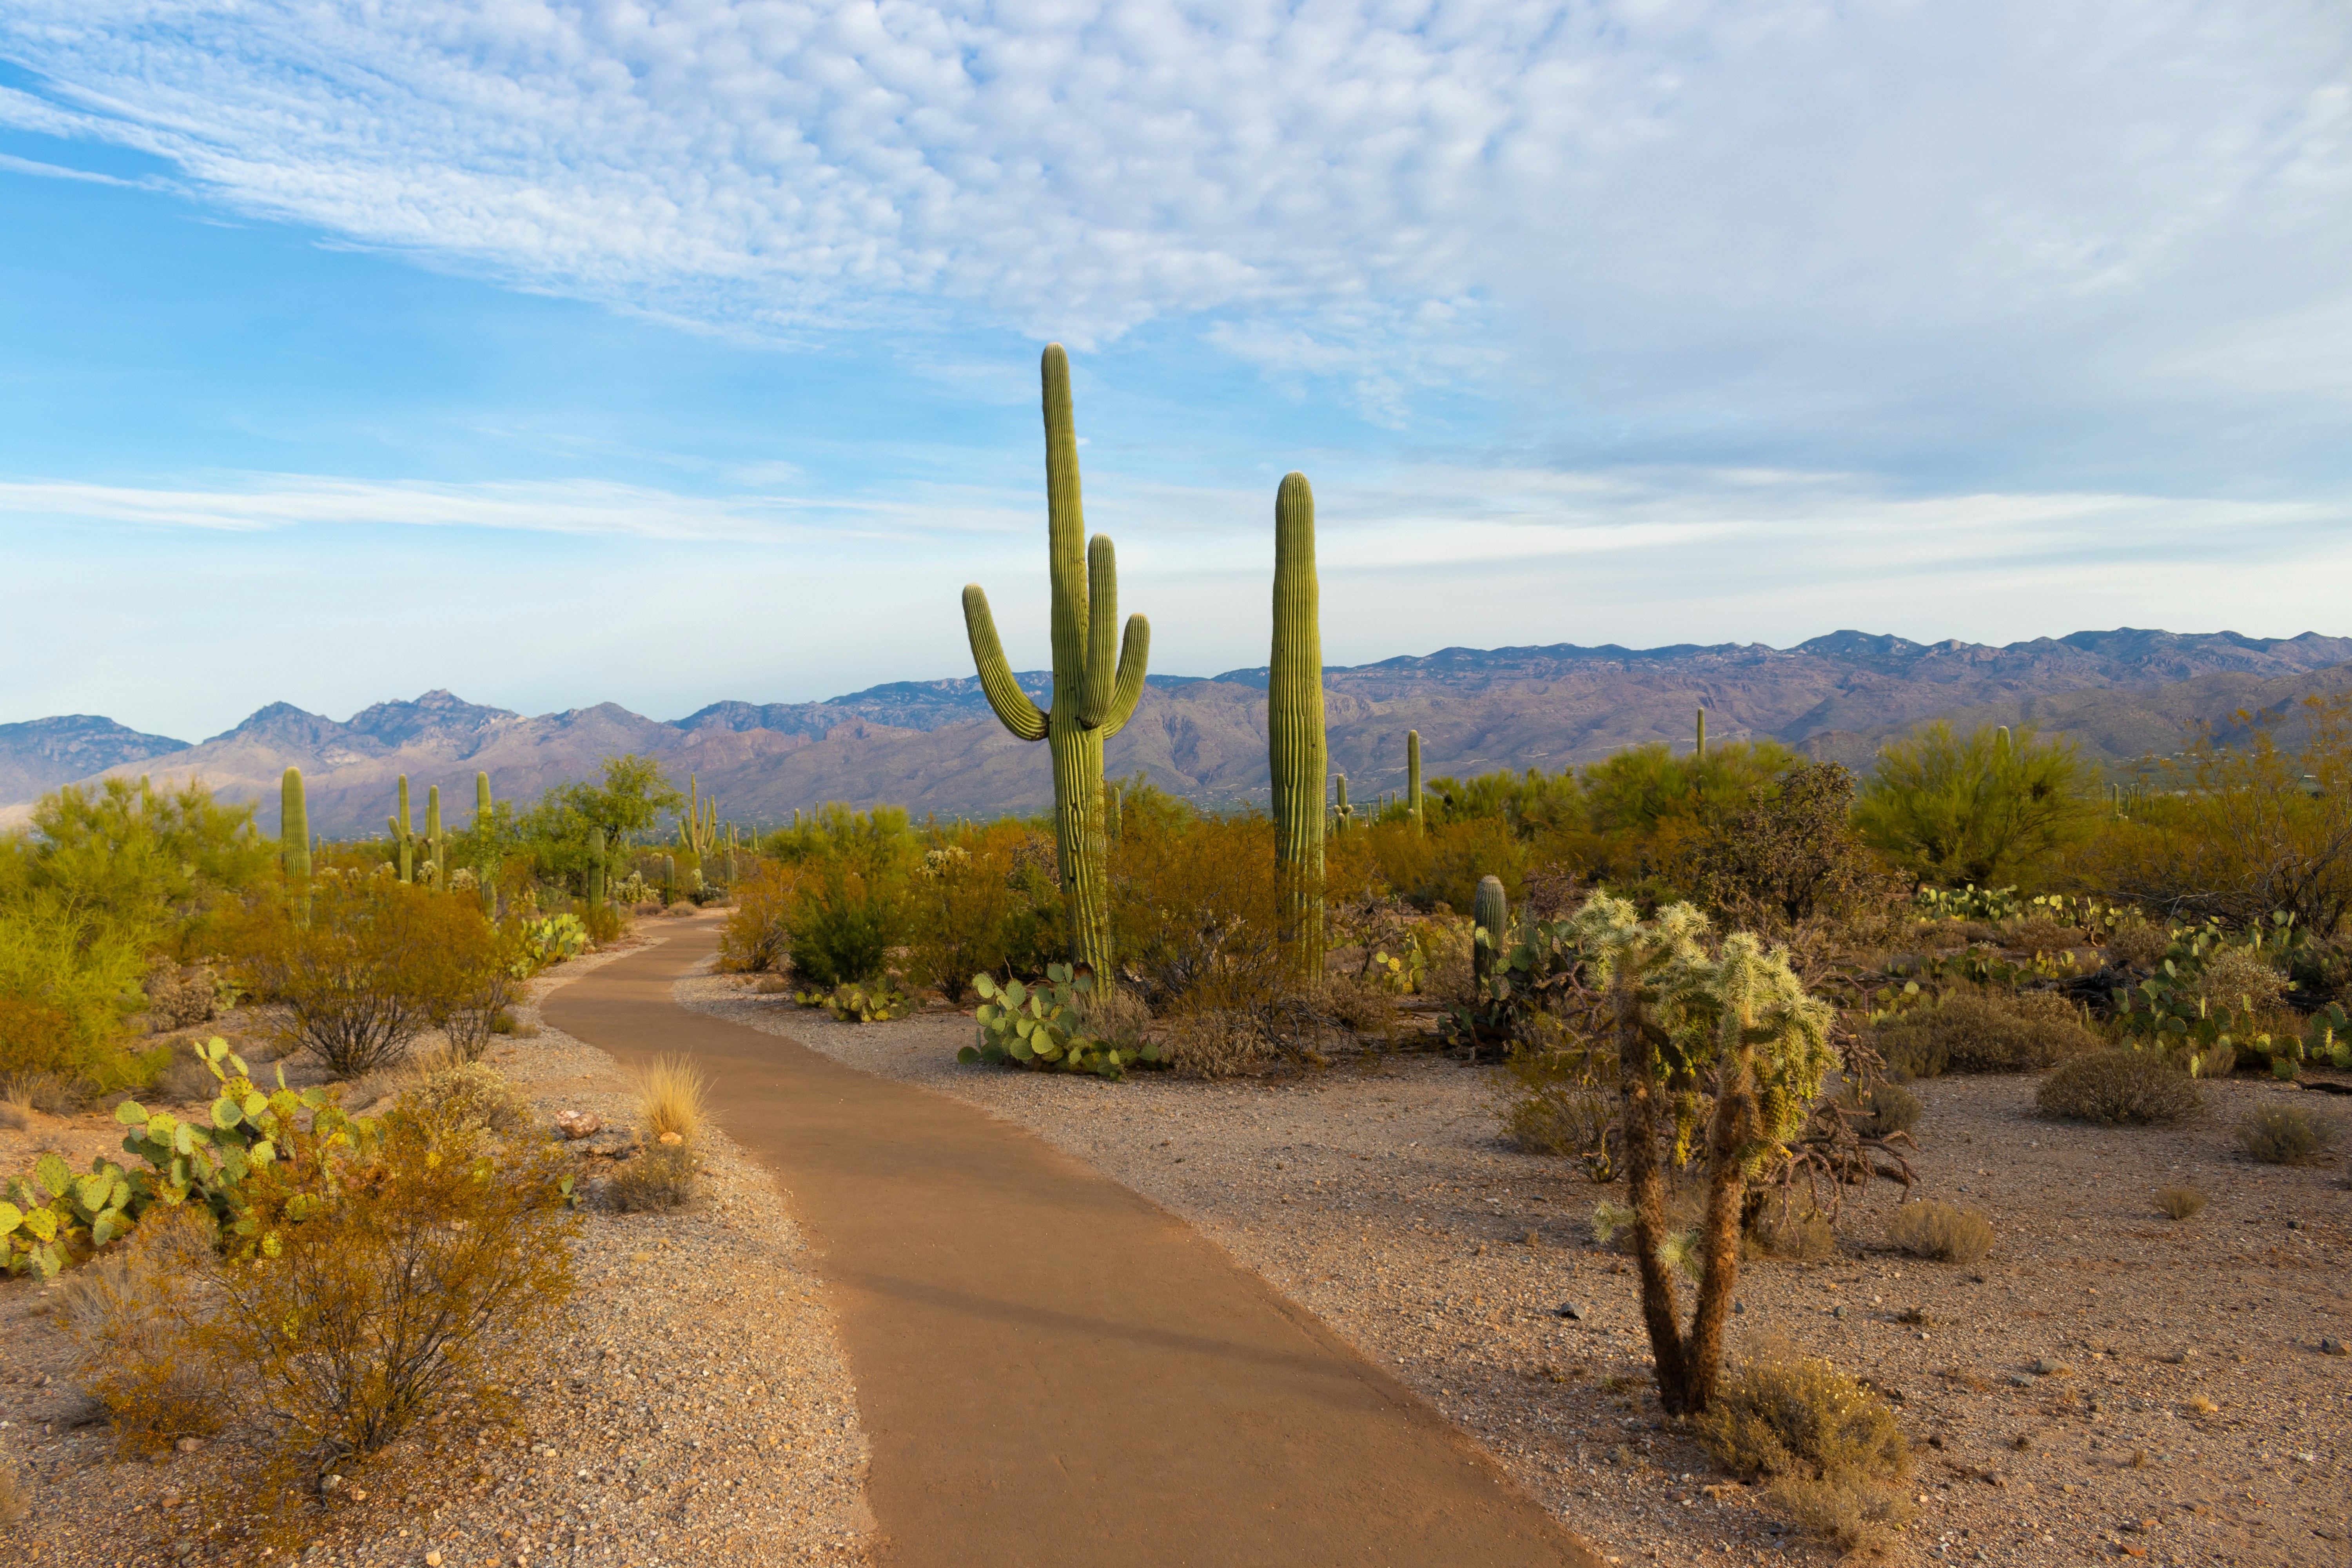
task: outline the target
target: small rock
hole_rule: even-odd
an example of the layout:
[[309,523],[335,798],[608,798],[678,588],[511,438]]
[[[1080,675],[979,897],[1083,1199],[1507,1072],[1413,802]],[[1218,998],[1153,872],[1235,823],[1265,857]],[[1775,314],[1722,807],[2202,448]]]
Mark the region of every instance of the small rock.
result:
[[556,1113],[553,1118],[555,1127],[566,1140],[577,1140],[586,1138],[601,1131],[603,1124],[600,1118],[591,1113],[580,1110],[565,1110]]
[[436,1551],[427,1552],[425,1559],[427,1568],[440,1568],[443,1560],[441,1553]]
[[197,1436],[183,1436],[177,1440],[175,1447],[180,1453],[194,1453],[205,1447],[205,1439]]
[[2320,1341],[2318,1348],[2323,1354],[2340,1357],[2352,1353],[2344,1342],[2334,1338],[2324,1338]]
[[662,1145],[675,1145],[683,1142],[683,1135],[676,1131],[667,1131],[660,1134],[658,1141]]
[[2044,1376],[2060,1376],[2072,1375],[2074,1369],[2064,1363],[2045,1357],[2036,1360],[2032,1369],[2036,1373]]
[[1581,1304],[1571,1302],[1562,1302],[1555,1310],[1556,1315],[1565,1320],[1582,1321],[1586,1315],[1586,1310]]
[[1831,1314],[1833,1318],[1842,1319],[1845,1316],[1845,1308],[1842,1303],[1832,1309]]

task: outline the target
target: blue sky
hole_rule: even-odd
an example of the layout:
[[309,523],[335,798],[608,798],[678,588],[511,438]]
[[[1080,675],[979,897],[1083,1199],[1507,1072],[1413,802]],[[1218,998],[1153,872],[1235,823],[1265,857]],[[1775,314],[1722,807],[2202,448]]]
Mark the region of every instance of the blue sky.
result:
[[1152,615],[1156,669],[1203,673],[1265,659],[1273,489],[1291,467],[1314,479],[1320,506],[1327,658],[1347,663],[1457,644],[1794,640],[1841,627],[1995,641],[2121,624],[2273,635],[2352,631],[2352,13],[2339,4],[1474,3],[860,5],[18,0],[0,15],[0,543],[16,581],[0,630],[0,721],[82,710],[194,738],[279,698],[335,714],[436,686],[528,712],[610,700],[667,718],[721,697],[802,700],[887,680],[967,672],[956,589],[985,582],[1016,661],[1045,662],[1037,348],[1072,345],[1092,524],[1119,541],[1123,606]]

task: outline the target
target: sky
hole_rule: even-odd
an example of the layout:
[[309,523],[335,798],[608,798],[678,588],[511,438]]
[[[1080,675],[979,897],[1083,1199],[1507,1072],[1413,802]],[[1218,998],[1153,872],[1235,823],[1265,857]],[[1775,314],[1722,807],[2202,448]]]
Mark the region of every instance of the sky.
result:
[[998,5],[681,0],[12,0],[0,19],[0,722],[79,711],[196,740],[276,700],[333,715],[435,688],[530,713],[611,700],[663,719],[724,699],[784,702],[970,671],[957,593],[982,581],[1016,666],[1048,663],[1038,351],[1071,349],[1089,524],[1118,542],[1121,607],[1151,616],[1155,671],[1203,674],[1266,661],[1275,488],[1294,468],[1315,484],[1327,663],[1513,643],[1790,643],[1841,628],[1995,642],[2123,625],[2270,636],[2352,632],[2352,10],[2336,0],[1554,4],[1539,0],[1020,0]]

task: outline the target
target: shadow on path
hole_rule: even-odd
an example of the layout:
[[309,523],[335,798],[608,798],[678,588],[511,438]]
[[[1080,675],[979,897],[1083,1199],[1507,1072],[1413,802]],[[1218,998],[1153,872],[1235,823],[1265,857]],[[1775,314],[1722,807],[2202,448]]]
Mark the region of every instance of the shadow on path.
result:
[[1491,1459],[1397,1382],[1167,1212],[1025,1131],[947,1097],[854,1070],[793,1042],[677,1006],[670,987],[714,949],[716,931],[699,923],[558,988],[542,1007],[547,1022],[626,1061],[669,1050],[693,1055],[713,1080],[715,1117],[746,1151],[778,1173],[824,1264],[872,1450],[867,1495],[880,1527],[882,1562],[912,1568],[1076,1565],[1333,1568],[1599,1568],[1601,1560],[1506,1479]]

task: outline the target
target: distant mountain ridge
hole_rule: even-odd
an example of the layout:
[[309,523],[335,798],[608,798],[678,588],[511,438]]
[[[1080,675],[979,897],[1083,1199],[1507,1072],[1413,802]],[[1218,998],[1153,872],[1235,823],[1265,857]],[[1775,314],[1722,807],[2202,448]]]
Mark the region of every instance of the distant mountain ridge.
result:
[[[1325,671],[1332,764],[1363,802],[1402,785],[1404,731],[1420,730],[1429,774],[1564,765],[1654,741],[1686,746],[1697,706],[1718,740],[1769,736],[1818,755],[1866,763],[1879,740],[1936,714],[1957,713],[2078,733],[2092,755],[2109,760],[2153,748],[2187,717],[2224,718],[2243,699],[2284,706],[2302,690],[2345,686],[2352,640],[2309,634],[2278,639],[2122,628],[1995,646],[1839,631],[1782,650],[1758,644],[1450,648]],[[473,773],[487,771],[499,797],[530,798],[620,751],[651,752],[677,773],[696,772],[731,820],[770,822],[825,800],[894,803],[944,815],[992,816],[1050,804],[1050,767],[1045,748],[1015,742],[996,721],[974,677],[889,683],[815,703],[714,702],[677,721],[654,721],[610,703],[534,717],[467,702],[446,689],[371,706],[341,722],[278,702],[194,747],[83,715],[0,727],[0,821],[21,819],[33,798],[61,784],[108,773],[203,778],[226,798],[260,800],[265,828],[275,831],[277,780],[289,764],[304,769],[314,826],[336,837],[381,832],[396,773],[408,773],[420,806],[428,784],[450,793],[444,808],[469,816]],[[1113,776],[1142,771],[1162,788],[1211,804],[1244,803],[1266,796],[1264,668],[1200,678],[1154,676],[1132,721],[1106,749]],[[1040,705],[1052,701],[1049,672],[1016,676]]]

